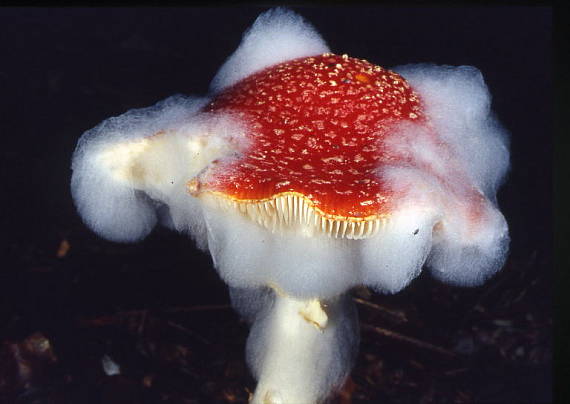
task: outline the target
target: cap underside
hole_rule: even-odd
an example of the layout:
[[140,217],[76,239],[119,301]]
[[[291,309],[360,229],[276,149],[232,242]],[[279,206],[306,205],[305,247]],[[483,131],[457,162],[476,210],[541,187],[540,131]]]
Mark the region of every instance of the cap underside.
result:
[[210,191],[199,194],[201,198],[221,209],[230,212],[237,213],[273,232],[283,233],[289,231],[310,237],[320,234],[333,238],[363,239],[372,237],[387,224],[390,214],[374,215],[362,218],[341,216],[328,214],[317,208],[311,200],[302,194],[294,192],[284,192],[262,200],[240,200],[219,192]]

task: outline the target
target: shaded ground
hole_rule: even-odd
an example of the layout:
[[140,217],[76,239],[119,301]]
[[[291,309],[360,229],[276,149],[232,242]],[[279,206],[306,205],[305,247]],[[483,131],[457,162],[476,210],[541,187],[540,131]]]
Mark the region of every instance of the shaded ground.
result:
[[[21,250],[21,264],[12,275],[15,281],[2,294],[10,296],[10,304],[3,306],[0,321],[3,325],[0,355],[0,396],[8,403],[245,403],[255,384],[244,365],[243,354],[247,328],[229,307],[224,286],[208,266],[208,258],[201,255],[197,261],[184,238],[161,231],[141,246],[118,246],[73,232],[59,246],[55,239],[40,246],[11,246]],[[355,293],[360,313],[362,340],[358,362],[337,403],[381,402],[394,403],[533,403],[550,401],[552,351],[551,347],[550,280],[543,272],[551,263],[535,249],[522,262],[511,259],[503,272],[484,287],[473,289],[447,287],[423,275],[402,293],[392,296],[373,295],[362,289]],[[186,257],[192,268],[181,267],[179,261]],[[210,290],[207,296],[193,297],[204,289]],[[114,364],[119,368],[119,375],[112,375]],[[200,273],[200,279],[192,279],[195,273]]]
[[[215,70],[237,44],[242,31],[258,13],[258,9],[144,10],[42,10],[0,10],[0,47],[7,56],[0,67],[2,99],[0,179],[3,189],[1,227],[6,238],[2,246],[7,263],[0,271],[0,403],[245,403],[255,385],[244,364],[244,346],[248,328],[229,307],[226,288],[212,268],[209,257],[195,250],[190,240],[160,229],[139,245],[122,245],[106,242],[92,235],[75,215],[68,189],[70,157],[79,134],[105,118],[133,107],[147,106],[174,93],[204,93]],[[551,187],[550,150],[549,11],[541,8],[453,9],[308,9],[298,9],[319,28],[334,49],[387,66],[420,61],[474,65],[482,69],[494,97],[494,107],[505,126],[512,132],[513,170],[499,198],[512,232],[511,254],[504,271],[481,288],[463,289],[444,285],[423,274],[401,293],[391,296],[375,295],[366,290],[355,291],[360,314],[362,341],[357,364],[343,391],[333,400],[335,404],[378,402],[391,403],[534,403],[551,401],[552,329]],[[405,30],[398,22],[409,19]]]

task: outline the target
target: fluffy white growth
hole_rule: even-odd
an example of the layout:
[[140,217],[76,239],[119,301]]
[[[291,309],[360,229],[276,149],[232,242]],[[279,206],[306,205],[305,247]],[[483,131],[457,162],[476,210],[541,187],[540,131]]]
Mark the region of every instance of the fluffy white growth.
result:
[[328,318],[327,326],[321,331],[302,317],[299,313],[304,302],[277,295],[255,318],[247,343],[247,357],[249,365],[258,382],[252,404],[275,403],[293,403],[306,404],[319,402],[334,389],[341,387],[352,366],[357,351],[359,338],[356,311],[350,297],[344,295],[326,302],[326,311]]
[[214,159],[233,153],[242,143],[244,129],[228,116],[212,116],[198,112],[207,100],[175,96],[167,99],[152,107],[130,111],[120,116],[109,119],[84,134],[79,141],[73,157],[71,189],[76,206],[85,223],[101,236],[114,241],[132,242],[145,237],[157,223],[157,212],[163,223],[180,231],[192,233],[201,248],[206,246],[205,228],[199,202],[188,194],[186,184]]
[[[426,114],[434,125],[436,137],[428,130],[412,125],[405,125],[398,128],[386,139],[385,144],[396,155],[412,163],[381,167],[378,175],[400,195],[400,205],[397,210],[399,216],[405,207],[427,212],[426,223],[433,226],[433,248],[418,250],[408,243],[402,244],[407,257],[419,257],[407,271],[417,270],[417,264],[429,254],[427,263],[436,278],[452,283],[469,286],[480,284],[502,267],[505,260],[509,242],[507,223],[495,205],[497,188],[502,182],[509,165],[508,141],[506,132],[493,117],[490,108],[490,96],[481,74],[476,68],[464,66],[460,67],[425,65],[410,65],[394,69],[409,81],[424,103]],[[489,201],[477,202],[476,189],[479,189]],[[391,254],[378,255],[378,262],[391,261]]]
[[509,245],[508,226],[502,214],[495,208],[489,204],[481,222],[475,225],[468,222],[464,213],[457,209],[453,209],[448,213],[443,221],[441,230],[436,233],[433,248],[427,263],[435,277],[449,283],[466,286],[480,285],[502,267],[506,258]]
[[450,145],[459,156],[459,160],[464,164],[471,179],[490,199],[494,200],[497,189],[501,184],[509,167],[508,134],[495,118],[490,110],[491,98],[481,72],[473,66],[440,66],[427,64],[401,66],[393,69],[405,78],[420,95],[427,109],[427,114],[437,127],[439,135]]
[[411,280],[418,276],[431,248],[432,236],[432,230],[437,218],[435,210],[421,209],[415,206],[401,208],[386,225],[386,229],[380,232],[373,238],[362,240],[360,248],[362,270],[362,283],[382,292],[395,293],[407,286]]
[[362,240],[337,239],[321,234],[311,237],[305,237],[292,232],[272,233],[237,212],[225,211],[206,205],[204,210],[208,231],[208,243],[215,265],[225,282],[232,286],[232,299],[247,319],[258,311],[257,299],[264,300],[255,293],[241,291],[251,287],[277,286],[290,296],[301,298],[333,298],[345,292],[353,286],[365,284],[381,291],[393,293],[399,291],[418,275],[429,253],[432,243],[432,230],[439,217],[439,210],[428,208],[427,204],[422,210],[417,207],[403,207],[373,238]]
[[[128,179],[120,180],[113,175],[113,168],[101,164],[100,153],[104,153],[108,146],[141,140],[162,130],[178,125],[184,117],[193,113],[200,104],[200,100],[172,97],[152,107],[130,111],[118,117],[110,118],[82,135],[73,156],[72,165],[73,173],[71,181],[71,190],[77,209],[87,225],[98,234],[113,241],[136,241],[146,236],[153,228],[157,220],[153,202],[142,192],[136,189]],[[138,142],[138,150],[128,151],[123,149],[122,155],[125,160],[143,149],[142,143]]]
[[204,209],[208,233],[208,245],[215,265],[224,281],[233,287],[244,288],[271,285],[277,285],[291,296],[307,298],[318,297],[333,297],[360,283],[359,241],[343,239],[334,239],[322,235],[308,238],[292,233],[272,233],[264,228],[236,212],[222,210],[206,205]]
[[212,92],[217,92],[234,84],[240,80],[254,73],[272,65],[296,58],[312,56],[330,51],[325,42],[317,31],[299,15],[287,9],[281,8],[275,8],[261,14],[250,28],[246,31],[238,48],[222,66],[212,81],[210,88]]
[[232,307],[246,320],[252,323],[260,311],[266,309],[271,306],[273,299],[273,291],[267,287],[249,288],[239,288],[230,286],[229,290]]

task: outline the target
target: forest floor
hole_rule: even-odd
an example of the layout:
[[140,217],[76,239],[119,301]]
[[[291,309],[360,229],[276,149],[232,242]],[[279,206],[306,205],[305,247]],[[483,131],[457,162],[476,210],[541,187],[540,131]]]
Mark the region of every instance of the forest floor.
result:
[[[138,245],[114,245],[78,230],[26,245],[14,243],[8,246],[15,261],[11,269],[2,273],[2,296],[5,301],[0,307],[0,402],[29,404],[92,403],[118,404],[135,403],[246,403],[256,384],[245,365],[244,349],[249,327],[231,308],[225,286],[217,277],[207,256],[191,248],[188,240],[160,229],[147,241]],[[354,290],[354,298],[360,315],[361,345],[356,364],[343,389],[330,402],[334,404],[365,403],[534,403],[551,401],[552,331],[550,261],[538,251],[530,251],[521,259],[511,256],[502,272],[479,288],[459,288],[441,284],[424,273],[405,290],[395,295],[380,295],[365,289]]]

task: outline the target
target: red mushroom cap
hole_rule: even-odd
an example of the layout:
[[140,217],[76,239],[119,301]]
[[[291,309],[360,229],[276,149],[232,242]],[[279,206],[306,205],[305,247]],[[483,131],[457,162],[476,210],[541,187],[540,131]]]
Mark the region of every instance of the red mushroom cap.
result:
[[297,59],[273,66],[248,77],[220,94],[206,107],[204,111],[237,113],[251,127],[248,135],[252,141],[248,154],[239,160],[218,168],[220,174],[211,176],[207,184],[201,183],[201,189],[221,193],[232,199],[253,201],[266,200],[283,193],[297,193],[310,200],[314,208],[328,216],[352,218],[376,217],[389,212],[390,192],[374,172],[382,162],[394,158],[382,145],[382,139],[394,124],[404,121],[420,121],[422,116],[419,98],[400,75],[365,61],[343,55],[325,54],[320,56]]

